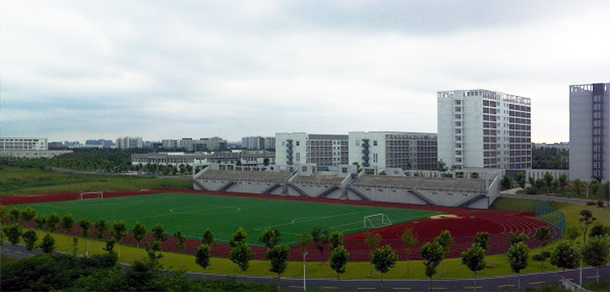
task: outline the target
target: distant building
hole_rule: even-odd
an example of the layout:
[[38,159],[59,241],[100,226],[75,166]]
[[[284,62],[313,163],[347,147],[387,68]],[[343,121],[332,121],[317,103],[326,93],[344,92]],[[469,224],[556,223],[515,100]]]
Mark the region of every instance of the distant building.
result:
[[264,140],[264,149],[275,149],[276,145],[276,138],[274,137],[265,137]]
[[36,158],[41,158],[45,157],[47,158],[69,153],[73,152],[69,150],[48,150],[48,138],[7,137],[2,137],[0,140],[0,156],[9,157]]
[[181,164],[187,164],[192,166],[216,164],[228,164],[239,165],[243,167],[249,166],[254,167],[261,166],[259,167],[267,166],[264,164],[274,164],[275,153],[264,150],[248,151],[234,150],[228,151],[209,153],[185,153],[181,152],[167,153],[158,153],[132,154],[131,159],[132,165],[142,164],[143,165],[150,164],[169,165],[178,166]]
[[242,147],[248,149],[265,149],[265,138],[260,136],[251,136],[249,137],[242,137]]
[[116,145],[112,140],[100,139],[95,140],[93,139],[89,139],[85,141],[85,145],[88,147],[108,148],[112,148],[116,146]]
[[433,133],[389,132],[349,132],[349,164],[356,163],[366,169],[370,169],[377,174],[386,171],[387,168],[400,168],[406,170],[428,170],[437,169],[438,164],[437,151],[437,134]]
[[534,143],[533,145],[534,149],[547,148],[553,148],[555,149],[568,151],[570,148],[570,143],[568,142],[563,142],[559,143],[554,143],[550,144],[544,143]]
[[531,98],[522,97],[494,91],[476,89],[478,90],[465,90],[441,91],[437,93],[438,103],[438,159],[444,161],[448,167],[454,169],[477,168],[512,169],[531,169],[532,158],[531,151]]
[[570,180],[580,179],[583,180],[589,180],[593,178],[600,180],[610,180],[610,83],[594,83],[596,84],[570,85],[570,145],[569,174]]
[[349,135],[343,135],[311,134],[303,133],[276,133],[276,165],[290,169],[301,164],[315,164],[319,166],[346,165],[349,161],[348,141]]
[[179,149],[184,148],[186,151],[191,152],[209,151],[222,150],[227,149],[227,141],[219,137],[213,137],[209,138],[201,138],[197,140],[192,138],[172,139],[163,139],[161,143],[163,148],[168,149]]
[[143,146],[142,137],[119,137],[121,138],[117,138],[116,143],[117,148],[122,149],[138,148],[142,148]]

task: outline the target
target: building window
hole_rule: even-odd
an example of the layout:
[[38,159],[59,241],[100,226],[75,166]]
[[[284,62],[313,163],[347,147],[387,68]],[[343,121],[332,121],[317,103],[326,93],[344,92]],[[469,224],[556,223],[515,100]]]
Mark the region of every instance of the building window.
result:
[[377,146],[378,145],[378,141],[376,140],[373,141],[373,146]]
[[298,141],[296,141],[296,146],[299,146],[300,144],[300,142]]

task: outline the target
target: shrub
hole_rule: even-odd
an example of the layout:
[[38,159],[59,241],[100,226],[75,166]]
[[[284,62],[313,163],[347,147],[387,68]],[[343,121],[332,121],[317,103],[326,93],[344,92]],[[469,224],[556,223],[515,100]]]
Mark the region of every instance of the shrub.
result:
[[604,206],[604,202],[602,201],[597,201],[597,206],[599,207],[603,207]]
[[598,204],[595,202],[587,202],[588,203],[585,205],[589,206],[594,206]]

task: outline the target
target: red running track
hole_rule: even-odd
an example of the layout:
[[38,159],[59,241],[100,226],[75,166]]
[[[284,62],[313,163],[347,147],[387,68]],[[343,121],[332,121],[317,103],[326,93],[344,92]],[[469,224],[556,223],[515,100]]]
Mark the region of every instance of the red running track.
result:
[[[379,233],[382,237],[382,245],[389,244],[396,250],[401,260],[408,258],[406,252],[400,241],[400,235],[407,228],[412,228],[421,243],[411,249],[410,259],[421,259],[418,250],[423,243],[432,241],[442,230],[449,230],[455,242],[451,247],[447,257],[459,257],[460,253],[471,246],[474,235],[478,232],[489,232],[489,254],[505,253],[509,246],[509,234],[524,232],[530,239],[526,242],[531,248],[541,244],[535,238],[536,228],[543,226],[550,226],[553,238],[559,238],[559,233],[557,229],[545,222],[535,219],[532,212],[483,210],[390,203],[363,201],[346,201],[318,198],[308,198],[267,195],[202,191],[198,191],[178,189],[153,189],[151,190],[121,191],[104,191],[104,197],[130,196],[171,192],[177,192],[199,194],[209,194],[290,200],[303,200],[339,204],[348,204],[431,210],[456,215],[458,218],[433,219],[427,218],[374,229],[368,232]],[[64,192],[26,195],[1,196],[0,201],[2,205],[49,202],[67,200],[77,200],[79,192]],[[346,248],[350,254],[350,261],[369,261],[369,247],[364,243],[364,231],[345,235],[344,239]],[[169,250],[194,254],[199,241],[192,239],[187,240],[187,246],[184,251],[176,249],[176,239],[171,238],[163,244],[163,250]],[[321,254],[313,245],[308,248],[308,260],[319,261],[327,259],[329,254],[327,249]],[[213,248],[212,255],[220,257],[228,257],[229,249],[228,244],[221,244]],[[292,246],[291,251],[291,260],[301,260],[302,256],[298,246]],[[259,247],[253,247],[257,259],[265,259],[265,248]],[[127,244],[136,245],[136,241],[130,235],[122,241]],[[81,234],[76,225],[71,233],[75,235]],[[139,245],[141,246],[152,241],[150,236]]]

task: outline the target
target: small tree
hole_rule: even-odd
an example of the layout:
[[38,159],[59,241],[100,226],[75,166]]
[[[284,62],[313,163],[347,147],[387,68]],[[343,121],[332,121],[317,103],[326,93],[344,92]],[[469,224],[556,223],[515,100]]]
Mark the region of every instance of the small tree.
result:
[[74,219],[72,215],[73,214],[67,213],[61,218],[61,227],[66,230],[67,235],[69,235],[74,225]]
[[328,239],[329,235],[327,230],[322,230],[321,228],[317,227],[311,231],[311,235],[314,243],[316,247],[319,251],[321,255],[322,259],[322,263],[324,264],[324,260],[323,253],[328,243]]
[[270,262],[270,267],[269,271],[278,274],[277,282],[278,290],[280,286],[280,277],[282,273],[286,270],[287,266],[287,261],[290,255],[289,247],[283,244],[281,244],[273,247],[268,250],[266,254],[267,258]]
[[596,219],[589,210],[584,209],[579,212],[580,216],[581,216],[579,220],[583,226],[583,244],[586,245],[586,237],[589,226],[593,223]]
[[542,250],[541,254],[542,258],[541,265],[543,269],[544,267],[544,263],[545,259],[544,254],[544,248],[548,242],[551,238],[550,230],[548,226],[542,226],[537,229],[535,235],[537,239],[541,241],[542,245]]
[[381,284],[383,287],[383,275],[389,271],[390,269],[394,267],[398,257],[396,253],[390,245],[386,245],[382,247],[375,249],[372,253],[371,262],[374,266],[377,271],[381,273]]
[[509,235],[509,241],[510,245],[513,245],[519,242],[521,242],[525,243],[525,242],[528,238],[528,237],[525,233],[513,234],[512,231]]
[[432,277],[436,274],[436,270],[438,266],[441,262],[445,254],[445,249],[436,241],[426,243],[422,246],[420,250],[420,254],[424,260],[425,269],[425,273],[430,279],[430,284],[432,284]]
[[349,254],[343,245],[339,245],[331,250],[330,261],[330,265],[337,275],[337,280],[340,281],[340,275],[346,272],[346,268],[347,262],[349,258]]
[[202,239],[202,243],[205,244],[209,245],[211,247],[217,244],[214,238],[214,235],[210,229],[206,229],[203,234]]
[[486,253],[489,248],[488,241],[489,237],[489,233],[487,232],[477,232],[475,235],[474,239],[474,243],[478,244]]
[[103,250],[108,252],[111,256],[114,252],[114,247],[116,243],[116,242],[115,238],[110,238],[107,242],[106,240],[106,245],[103,249]]
[[563,268],[563,270],[575,268],[579,263],[581,259],[581,253],[577,247],[572,245],[569,241],[565,240],[561,240],[557,245],[553,252],[551,254],[550,263],[558,267]]
[[435,239],[435,241],[439,243],[443,248],[444,251],[443,258],[450,252],[450,247],[454,242],[454,241],[449,230],[443,230]]
[[10,243],[14,246],[20,242],[20,238],[22,235],[22,230],[20,226],[16,224],[12,224],[14,225],[3,226],[3,231],[7,238]]
[[589,236],[590,238],[598,236],[610,236],[610,227],[602,225],[601,223],[597,222],[598,223],[594,224],[589,233]]
[[303,255],[306,252],[309,246],[313,241],[313,239],[311,235],[307,233],[303,233],[305,234],[300,234],[297,236],[297,240],[299,244],[299,249]]
[[599,285],[599,272],[600,268],[604,266],[609,261],[610,257],[610,238],[606,237],[597,236],[590,239],[588,243],[584,245],[583,254],[583,259],[586,264],[597,268],[597,282]]
[[262,242],[267,248],[272,248],[277,245],[280,239],[280,232],[276,229],[272,227],[270,227],[264,229],[258,239],[258,241]]
[[178,249],[183,251],[186,247],[186,238],[183,233],[179,230],[176,230],[173,235],[176,239],[177,241],[176,246]]
[[411,249],[420,243],[417,237],[417,233],[416,235],[411,228],[408,228],[404,230],[404,231],[401,235],[401,241],[405,248],[407,264],[407,276],[410,272],[409,261],[409,259],[411,253]]
[[520,172],[516,174],[516,179],[518,184],[521,188],[525,188],[526,181],[525,178],[525,174],[522,172]]
[[131,231],[132,235],[136,241],[136,246],[139,250],[139,243],[145,238],[146,234],[146,228],[141,222],[137,221],[136,221],[133,226]]
[[12,223],[18,224],[21,213],[17,207],[12,207],[9,211],[9,217]]
[[572,242],[574,242],[581,234],[581,227],[577,226],[574,226],[566,228],[566,231],[565,236]]
[[26,207],[25,209],[21,211],[21,219],[22,219],[27,222],[29,222],[33,220],[36,216],[36,212],[30,207]]
[[196,263],[203,268],[204,272],[204,279],[205,277],[205,271],[211,264],[210,260],[211,256],[211,249],[209,244],[201,244],[197,247],[197,251],[195,257]]
[[512,188],[512,183],[513,185],[512,178],[510,176],[506,175],[504,175],[503,179],[501,181],[501,186],[502,190],[506,190]]
[[101,219],[94,223],[94,225],[96,236],[100,240],[105,238],[108,227],[106,221],[103,219]]
[[165,231],[163,224],[159,223],[158,223],[153,226],[152,230],[154,241],[158,241],[161,245],[161,242],[165,241],[168,239],[168,235]]
[[229,241],[229,245],[232,247],[233,247],[242,243],[246,243],[247,237],[247,232],[241,227],[240,226],[232,236]]
[[113,236],[116,242],[116,243],[120,243],[122,239],[126,236],[128,230],[127,227],[126,222],[122,220],[117,220],[113,222]]
[[[364,233],[364,241],[367,245],[369,249],[369,253],[372,261],[374,251],[378,248],[381,242],[382,238],[382,236],[378,233],[372,233],[368,231]],[[371,261],[370,265],[369,276],[372,276],[372,272],[373,264]]]
[[47,219],[47,226],[50,232],[55,232],[55,230],[59,228],[59,223],[61,222],[61,218],[57,213],[54,212],[50,213]]
[[338,231],[334,231],[330,233],[328,243],[329,241],[329,249],[332,250],[336,248],[341,245],[344,245],[343,234],[342,232]]
[[38,240],[37,232],[32,229],[28,229],[28,230],[24,232],[22,236],[25,243],[26,249],[31,253],[34,249],[36,245],[36,241]]
[[39,246],[44,253],[52,253],[55,249],[55,240],[50,234],[46,234],[43,238],[41,243]]
[[245,281],[245,274],[249,266],[249,261],[255,256],[253,251],[245,241],[233,241],[233,245],[231,248],[230,255],[229,257],[232,262],[238,265],[240,269],[243,273],[244,279]]
[[520,271],[526,268],[528,264],[529,254],[529,249],[524,242],[518,242],[510,246],[507,253],[509,263],[512,271],[518,274],[518,289],[520,289]]
[[477,278],[477,272],[482,270],[486,267],[485,258],[485,250],[478,243],[474,243],[471,247],[465,251],[461,253],[461,260],[462,264],[467,266],[469,270],[471,270],[474,274],[474,289],[476,292],[477,284],[476,282]]
[[45,230],[47,226],[47,217],[43,214],[37,214],[34,220],[36,224],[36,228],[40,229],[41,230]]

